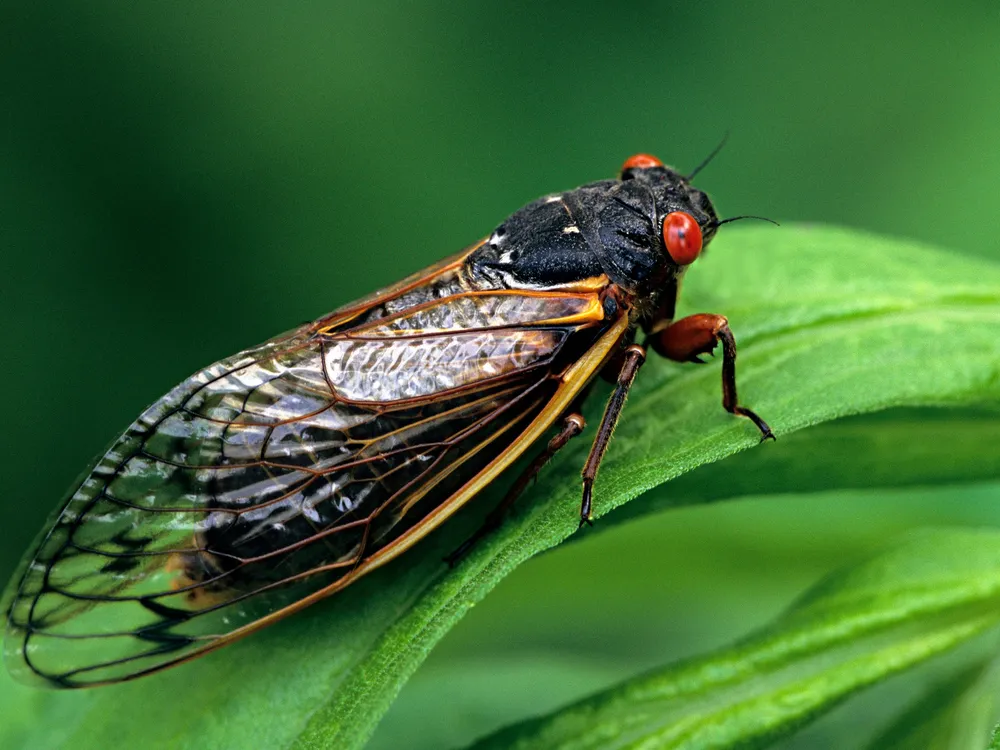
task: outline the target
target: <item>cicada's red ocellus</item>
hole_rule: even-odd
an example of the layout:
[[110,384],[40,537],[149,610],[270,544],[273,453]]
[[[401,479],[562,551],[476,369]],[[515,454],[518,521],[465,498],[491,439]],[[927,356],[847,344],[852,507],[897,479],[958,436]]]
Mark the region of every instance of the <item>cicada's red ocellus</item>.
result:
[[760,417],[737,404],[734,369],[735,343],[723,316],[699,315],[672,322],[679,281],[721,224],[707,196],[653,157],[639,155],[626,161],[621,177],[542,198],[515,212],[485,240],[459,255],[283,336],[217,363],[190,377],[146,410],[107,450],[72,493],[7,590],[6,664],[17,677],[58,687],[79,687],[131,679],[210,651],[341,589],[404,552],[460,508],[549,431],[556,432],[474,539],[486,532],[550,456],[584,428],[577,406],[601,371],[617,382],[585,467],[581,522],[589,521],[591,485],[647,346],[676,361],[694,360],[723,341],[723,400],[726,410],[751,418],[766,438],[772,434]]

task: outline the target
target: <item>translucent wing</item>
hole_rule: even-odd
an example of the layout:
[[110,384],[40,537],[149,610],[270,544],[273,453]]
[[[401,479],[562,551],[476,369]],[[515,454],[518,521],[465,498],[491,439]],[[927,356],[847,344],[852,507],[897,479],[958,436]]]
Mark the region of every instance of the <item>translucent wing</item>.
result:
[[[100,459],[69,498],[8,591],[9,617],[5,648],[8,666],[17,677],[69,688],[116,681],[147,673],[223,644],[343,586],[413,543],[479,487],[485,475],[507,464],[556,417],[570,390],[577,392],[613,344],[610,328],[625,330],[622,322],[605,320],[595,292],[549,294],[468,289],[454,261],[281,338],[222,361],[192,376],[146,410]],[[590,352],[589,370],[579,368],[580,352]],[[575,366],[582,375],[568,380],[564,373]]]

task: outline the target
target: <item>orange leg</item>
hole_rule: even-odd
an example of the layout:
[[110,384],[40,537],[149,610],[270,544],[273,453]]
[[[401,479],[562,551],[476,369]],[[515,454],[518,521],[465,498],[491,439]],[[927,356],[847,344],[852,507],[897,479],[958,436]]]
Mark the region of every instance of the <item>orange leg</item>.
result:
[[761,441],[776,438],[767,423],[751,410],[739,405],[738,401],[735,374],[736,344],[726,318],[721,315],[703,313],[690,316],[677,321],[651,338],[650,345],[657,353],[674,361],[704,363],[698,355],[712,353],[720,340],[723,345],[722,385],[723,395],[723,406],[728,412],[749,418],[762,434]]

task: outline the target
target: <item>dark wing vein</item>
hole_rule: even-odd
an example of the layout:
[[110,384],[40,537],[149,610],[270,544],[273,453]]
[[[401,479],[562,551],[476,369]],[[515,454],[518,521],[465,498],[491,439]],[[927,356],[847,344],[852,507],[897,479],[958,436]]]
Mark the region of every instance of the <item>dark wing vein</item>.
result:
[[[10,591],[6,658],[16,676],[71,687],[126,679],[190,657],[300,602],[345,584],[363,561],[372,559],[417,528],[428,513],[501,453],[539,413],[558,387],[552,365],[569,337],[593,339],[596,329],[583,325],[521,327],[509,300],[485,300],[480,303],[513,312],[471,332],[440,329],[440,321],[455,318],[430,305],[424,322],[395,313],[381,329],[365,314],[352,315],[367,326],[364,340],[350,340],[350,330],[318,331],[315,325],[222,361],[191,377],[149,408],[106,452],[70,497],[23,568],[19,585]],[[458,297],[440,302],[467,317],[480,314]],[[558,318],[558,305],[549,300],[530,308]],[[563,316],[579,310],[579,299],[570,298]]]

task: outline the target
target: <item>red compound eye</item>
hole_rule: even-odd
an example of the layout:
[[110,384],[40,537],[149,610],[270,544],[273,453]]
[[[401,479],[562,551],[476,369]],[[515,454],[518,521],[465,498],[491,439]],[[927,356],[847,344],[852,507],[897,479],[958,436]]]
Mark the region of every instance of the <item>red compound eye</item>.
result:
[[701,252],[703,241],[701,229],[696,220],[689,214],[685,212],[672,212],[663,219],[663,232],[664,244],[669,255],[678,265],[685,266],[694,262]]
[[632,169],[640,169],[654,167],[662,167],[663,163],[656,157],[648,154],[644,154],[640,153],[632,156],[625,161],[622,168],[622,172]]

